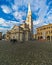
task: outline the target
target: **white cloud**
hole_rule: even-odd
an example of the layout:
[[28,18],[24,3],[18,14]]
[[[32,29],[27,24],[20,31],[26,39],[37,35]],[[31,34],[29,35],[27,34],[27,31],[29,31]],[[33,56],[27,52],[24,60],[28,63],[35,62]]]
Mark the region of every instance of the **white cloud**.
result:
[[11,13],[11,9],[7,6],[6,5],[2,5],[1,7],[4,13]]
[[0,18],[0,25],[4,26],[8,26],[7,25],[4,19],[2,18]]
[[20,21],[22,17],[20,13],[16,11],[16,12],[13,13],[13,14],[16,19],[20,19]]
[[52,9],[50,9],[50,10],[47,14],[46,16],[52,15]]
[[[46,15],[48,8],[48,6],[46,4],[46,0],[45,1],[41,0],[36,0],[36,1],[35,5],[31,6],[34,7],[32,9],[35,14],[37,12],[35,11],[39,8],[40,8],[39,12],[36,14],[40,17],[35,21],[34,19],[33,23],[34,27],[36,26],[37,27],[48,24],[44,22],[46,21],[44,18],[45,14]],[[34,8],[35,8],[35,9],[34,10]]]
[[[7,25],[5,20],[2,18],[0,18],[0,32],[6,33],[5,32],[9,29],[7,27],[9,26]],[[5,26],[7,28],[2,27]]]
[[6,20],[2,18],[0,18],[0,25],[4,26],[8,27],[6,26],[11,26],[12,28],[12,25],[19,24],[19,22],[13,21],[7,21],[6,23]]
[[12,4],[12,8],[15,12],[16,11],[18,10],[18,6],[16,4]]
[[26,16],[26,13],[21,11],[22,12],[15,11],[13,14],[14,17],[18,20],[19,18],[20,22],[22,20],[22,16]]
[[13,27],[15,25],[19,25],[19,22],[13,21],[8,20],[10,21],[6,22],[8,25],[8,26]]
[[50,15],[45,19],[48,23],[52,23],[52,15]]
[[8,29],[9,28],[4,29],[6,28],[1,28],[0,26],[0,32],[4,32],[5,33]]
[[52,20],[52,15],[50,15],[49,14],[48,19]]
[[40,21],[33,21],[33,25],[36,25],[40,23]]
[[33,21],[33,25],[38,25],[42,23],[43,23],[43,21],[38,19],[37,21]]

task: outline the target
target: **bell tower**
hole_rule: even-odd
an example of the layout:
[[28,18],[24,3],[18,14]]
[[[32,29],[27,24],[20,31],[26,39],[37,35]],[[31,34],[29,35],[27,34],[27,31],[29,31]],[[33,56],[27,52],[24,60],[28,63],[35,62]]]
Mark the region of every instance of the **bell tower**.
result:
[[30,2],[28,5],[28,12],[26,20],[26,24],[30,25],[29,26],[31,37],[32,39],[33,29],[33,23],[32,18],[32,14],[30,6]]

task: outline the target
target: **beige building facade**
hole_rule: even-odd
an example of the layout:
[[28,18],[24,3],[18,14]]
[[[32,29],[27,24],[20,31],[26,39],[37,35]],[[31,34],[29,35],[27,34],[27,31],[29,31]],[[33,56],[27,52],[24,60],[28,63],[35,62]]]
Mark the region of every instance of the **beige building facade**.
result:
[[6,36],[6,40],[16,39],[18,41],[28,41],[29,39],[29,35],[30,31],[29,28],[25,28],[23,29],[22,27],[18,26],[15,25],[11,30],[7,32]]
[[52,24],[47,24],[49,25],[45,25],[41,27],[37,28],[37,33],[36,38],[39,39],[43,39],[50,40],[51,42],[52,38]]

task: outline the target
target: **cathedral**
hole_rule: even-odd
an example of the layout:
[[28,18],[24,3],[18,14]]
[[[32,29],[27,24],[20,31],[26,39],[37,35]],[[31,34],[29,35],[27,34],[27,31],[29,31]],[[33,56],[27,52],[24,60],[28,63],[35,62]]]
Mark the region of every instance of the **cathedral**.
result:
[[27,17],[23,24],[20,24],[20,26],[14,25],[14,26],[11,30],[7,31],[5,38],[6,40],[15,39],[18,41],[26,41],[34,39],[33,38],[33,27],[32,14],[30,7],[30,4],[28,4],[28,10]]

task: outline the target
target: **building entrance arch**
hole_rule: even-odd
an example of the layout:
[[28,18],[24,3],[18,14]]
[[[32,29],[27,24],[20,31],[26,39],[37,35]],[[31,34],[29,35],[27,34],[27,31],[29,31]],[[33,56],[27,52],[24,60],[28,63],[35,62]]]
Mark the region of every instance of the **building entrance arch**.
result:
[[47,36],[47,40],[50,40],[50,36]]

